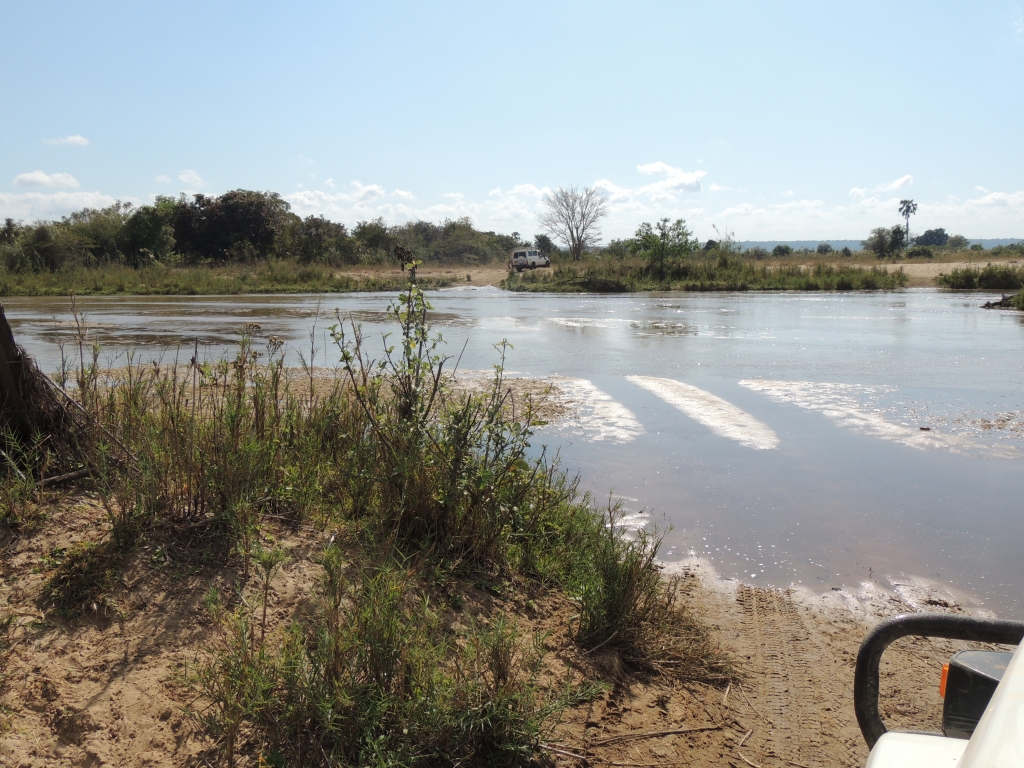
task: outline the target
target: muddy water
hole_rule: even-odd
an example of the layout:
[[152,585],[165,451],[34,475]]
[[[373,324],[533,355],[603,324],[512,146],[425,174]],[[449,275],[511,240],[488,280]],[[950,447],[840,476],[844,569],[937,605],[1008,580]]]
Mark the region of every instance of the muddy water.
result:
[[[665,540],[669,559],[700,555],[723,575],[766,586],[798,583],[815,589],[849,588],[870,580],[897,587],[926,580],[1006,616],[1024,616],[1024,314],[977,309],[988,296],[947,294],[925,289],[883,294],[673,294],[618,297],[510,295],[491,289],[434,292],[434,320],[464,369],[486,369],[498,359],[492,345],[506,337],[514,346],[507,367],[520,375],[549,376],[580,404],[570,421],[550,427],[537,441],[560,453],[598,496],[612,491],[635,516],[671,530]],[[135,298],[79,299],[90,332],[104,347],[105,362],[122,365],[128,347],[146,356],[189,360],[196,342],[210,358],[228,351],[241,324],[252,321],[287,342],[290,363],[317,349],[316,365],[336,361],[326,330],[336,309],[357,319],[371,339],[387,330],[387,295],[337,297]],[[60,366],[60,341],[71,344],[75,334],[66,299],[7,299],[5,305],[17,337],[51,371]]]

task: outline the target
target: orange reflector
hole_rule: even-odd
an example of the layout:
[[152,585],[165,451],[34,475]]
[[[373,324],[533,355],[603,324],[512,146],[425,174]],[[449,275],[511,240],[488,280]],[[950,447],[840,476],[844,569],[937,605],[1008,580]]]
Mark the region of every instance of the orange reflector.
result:
[[949,664],[944,664],[942,668],[941,678],[940,682],[939,691],[941,697],[945,699],[947,681],[949,669]]

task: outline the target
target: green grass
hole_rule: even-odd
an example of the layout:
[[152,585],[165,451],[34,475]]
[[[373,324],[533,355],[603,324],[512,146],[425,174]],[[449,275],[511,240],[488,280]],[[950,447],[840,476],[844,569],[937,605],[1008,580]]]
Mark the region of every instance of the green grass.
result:
[[937,284],[947,288],[958,289],[1003,290],[1024,288],[1024,266],[1019,266],[1008,264],[989,264],[982,268],[970,267],[954,269],[950,273],[939,275],[936,279]]
[[[280,293],[343,293],[361,291],[399,291],[408,279],[396,270],[369,277],[352,276],[326,266],[300,264],[295,261],[278,260],[226,266],[186,266],[180,267],[157,265],[136,269],[119,265],[90,268],[76,267],[50,272],[11,272],[0,269],[0,296],[49,296],[86,295],[226,295]],[[420,282],[426,288],[446,287],[452,282],[446,278],[426,278]]]
[[820,262],[808,269],[795,265],[764,265],[744,257],[724,255],[713,259],[679,259],[666,263],[663,271],[637,259],[593,259],[557,267],[550,271],[538,271],[512,274],[501,284],[503,288],[514,291],[616,293],[620,292],[666,290],[679,291],[725,291],[770,290],[815,291],[887,290],[902,288],[908,279],[901,269],[888,272],[874,267],[869,269],[843,265],[837,266]]
[[[129,365],[113,373],[97,367],[98,351],[75,364],[74,395],[96,423],[89,460],[96,470],[96,492],[108,514],[109,538],[52,555],[46,563],[48,603],[69,613],[103,603],[136,545],[148,537],[181,535],[175,548],[201,547],[238,568],[240,578],[232,594],[208,593],[206,604],[217,631],[181,677],[196,695],[188,710],[196,722],[218,739],[230,766],[246,740],[269,745],[264,756],[269,764],[352,765],[512,765],[534,761],[538,742],[565,708],[594,695],[601,685],[575,676],[541,685],[545,641],[497,610],[479,621],[465,613],[457,623],[441,620],[476,583],[501,591],[555,591],[575,607],[564,617],[581,650],[602,646],[621,655],[630,669],[721,683],[733,674],[703,626],[685,611],[673,586],[661,580],[655,559],[660,541],[657,535],[631,540],[614,524],[618,510],[599,511],[557,464],[531,447],[537,422],[530,402],[511,403],[503,372],[506,346],[499,343],[492,386],[478,394],[451,388],[443,346],[425,323],[429,308],[420,286],[410,286],[397,299],[392,310],[402,329],[381,364],[369,361],[358,326],[332,328],[341,365],[333,376],[285,369],[279,340],[253,337],[254,325],[242,331],[235,359],[177,366]],[[331,532],[317,557],[323,579],[312,606],[287,626],[267,626],[269,582],[286,561],[271,534],[280,525],[301,525]]]

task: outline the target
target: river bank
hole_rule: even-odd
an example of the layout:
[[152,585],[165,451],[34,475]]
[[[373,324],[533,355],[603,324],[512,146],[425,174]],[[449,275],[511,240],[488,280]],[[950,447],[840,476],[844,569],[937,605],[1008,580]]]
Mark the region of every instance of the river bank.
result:
[[[517,622],[522,634],[541,633],[546,653],[540,678],[543,688],[588,679],[601,684],[589,700],[566,709],[540,737],[535,757],[560,765],[579,765],[578,754],[593,765],[652,764],[676,765],[857,766],[868,754],[852,710],[853,663],[859,642],[875,622],[887,616],[923,609],[962,613],[962,607],[933,593],[924,606],[912,596],[870,587],[815,595],[797,590],[774,590],[720,578],[701,561],[666,567],[667,577],[677,577],[680,598],[696,621],[714,628],[711,646],[732,663],[739,675],[733,683],[712,685],[631,671],[614,647],[584,653],[572,640],[573,605],[552,590],[534,588],[495,592],[466,584],[459,586],[464,602],[444,610],[446,623],[494,622],[499,615]],[[36,534],[3,544],[0,603],[17,618],[5,635],[3,713],[0,717],[0,761],[29,768],[57,765],[199,766],[217,758],[218,740],[188,716],[198,703],[183,674],[203,655],[224,642],[223,631],[203,607],[211,584],[228,594],[241,577],[238,564],[226,565],[187,553],[173,538],[154,538],[133,557],[104,603],[73,617],[40,609],[41,597],[55,554],[102,535],[106,523],[102,504],[90,494],[61,496]],[[938,682],[942,664],[959,644],[908,638],[888,650],[882,668],[881,713],[891,728],[937,730],[941,714]],[[289,559],[269,583],[267,632],[276,637],[311,610],[322,591],[321,553],[331,534],[304,527],[292,531],[282,526],[273,532]],[[236,766],[254,768],[273,753],[255,730],[241,733]]]
[[[250,264],[240,263],[217,266],[151,266],[137,269],[119,265],[91,268],[77,267],[51,272],[0,272],[0,297],[93,296],[228,296],[313,293],[336,294],[400,290],[407,279],[396,266],[327,267],[282,260]],[[747,270],[728,274],[666,284],[669,288],[687,290],[890,290],[902,287],[935,287],[938,276],[973,266],[968,261],[943,261],[883,263],[858,257],[851,260],[804,260],[789,258],[763,262],[747,261],[741,257],[735,260]],[[554,270],[543,269],[512,276],[503,262],[478,265],[422,264],[417,270],[424,288],[503,286],[512,290],[536,290],[613,292],[665,288],[658,283],[632,285],[597,274],[594,284],[554,278]],[[996,257],[991,263],[1017,263],[1007,257]],[[567,261],[560,269],[574,271],[578,268]],[[779,277],[780,270],[789,276]]]

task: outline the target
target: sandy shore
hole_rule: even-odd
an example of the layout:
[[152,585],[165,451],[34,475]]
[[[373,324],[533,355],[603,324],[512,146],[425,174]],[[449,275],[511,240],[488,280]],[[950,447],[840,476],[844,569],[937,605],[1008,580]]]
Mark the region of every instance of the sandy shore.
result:
[[[434,277],[446,277],[452,280],[454,285],[479,286],[497,286],[508,274],[504,265],[491,265],[476,267],[453,267],[441,265],[424,265],[419,268],[419,274]],[[898,264],[884,264],[879,266],[887,271],[902,268],[909,278],[908,287],[934,287],[936,277],[940,274],[950,272],[954,269],[987,264],[989,260],[974,262],[959,261],[951,262],[905,262]],[[363,271],[355,270],[350,274],[368,277],[376,274],[371,270]],[[850,265],[848,261],[837,262],[836,266]],[[869,268],[872,264],[858,263],[854,265]],[[993,259],[993,263],[1006,261],[1006,259]]]
[[[922,609],[963,612],[955,602],[921,592],[888,592],[868,583],[853,592],[812,593],[761,588],[719,578],[699,560],[665,567],[667,577],[677,578],[683,602],[713,628],[723,654],[733,659],[741,679],[727,688],[628,673],[615,650],[584,654],[569,639],[574,604],[542,590],[498,598],[483,593],[467,596],[465,612],[483,617],[497,610],[514,614],[526,630],[544,633],[552,665],[551,685],[563,685],[565,672],[605,678],[609,686],[595,699],[568,711],[544,740],[546,754],[560,765],[582,765],[572,754],[584,756],[589,765],[793,766],[813,768],[862,765],[867,753],[855,721],[852,702],[854,660],[860,640],[881,617]],[[179,682],[181,669],[216,640],[218,629],[205,617],[201,597],[211,582],[228,591],[238,569],[222,565],[191,562],[185,553],[148,544],[133,559],[107,603],[70,619],[38,608],[47,570],[38,566],[46,553],[98,536],[105,516],[97,501],[69,497],[35,535],[6,542],[0,554],[0,603],[17,617],[0,705],[0,764],[30,768],[49,766],[197,766],[214,764],[216,744],[185,717],[185,709],[195,696]],[[909,638],[894,645],[883,660],[881,710],[891,728],[937,730],[942,707],[937,690],[941,666],[956,644]],[[322,532],[281,530],[279,541],[290,557],[270,587],[270,627],[281,628],[307,608],[322,576],[317,554],[324,544]],[[238,766],[257,766],[252,748],[240,753]]]

